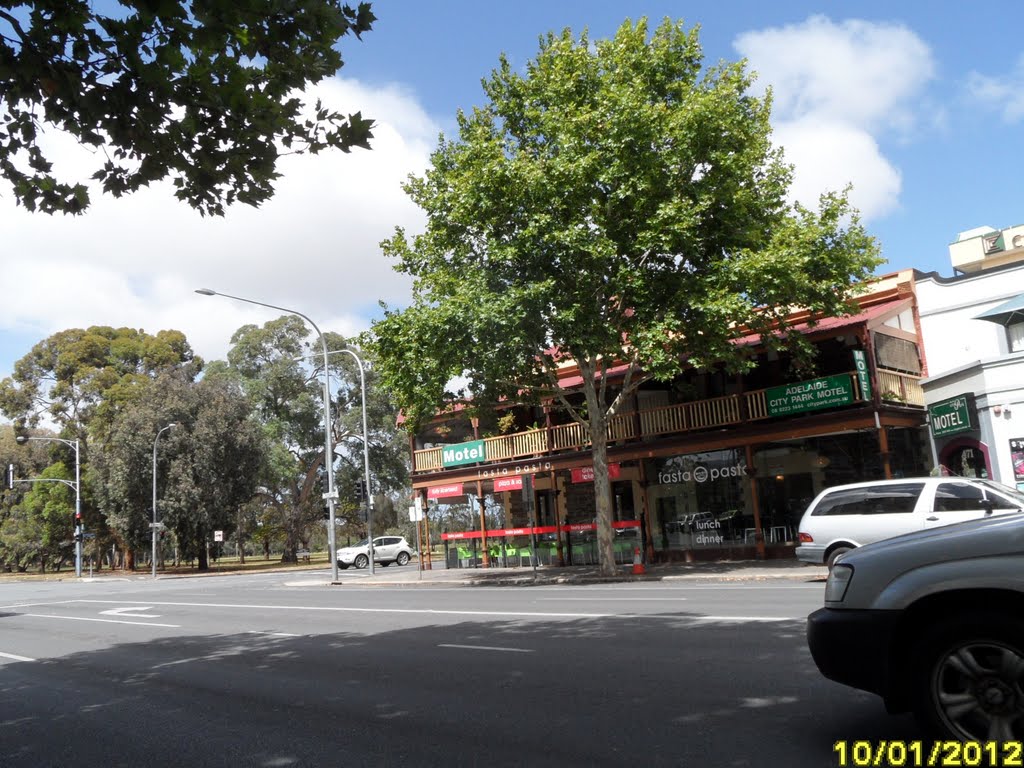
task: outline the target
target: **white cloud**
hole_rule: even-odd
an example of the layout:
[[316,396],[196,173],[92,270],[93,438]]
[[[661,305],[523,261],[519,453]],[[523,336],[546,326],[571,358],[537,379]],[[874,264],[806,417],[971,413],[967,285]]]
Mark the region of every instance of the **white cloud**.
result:
[[[9,292],[0,308],[0,330],[37,330],[39,339],[64,328],[103,325],[137,327],[152,333],[169,327],[184,331],[197,352],[208,359],[225,356],[232,332],[245,322],[261,323],[276,316],[274,311],[192,293],[200,286],[297,310],[309,315],[322,329],[352,334],[365,329],[379,299],[402,304],[408,297],[409,280],[394,272],[377,245],[399,225],[415,230],[421,227],[421,215],[399,187],[408,175],[424,170],[439,129],[413,98],[398,88],[368,89],[355,82],[336,79],[321,85],[313,95],[344,114],[358,110],[377,121],[373,150],[283,157],[275,197],[258,209],[235,205],[223,219],[202,217],[175,199],[167,183],[118,200],[95,193],[93,208],[81,218],[25,213],[7,196],[0,198],[0,217],[4,222],[4,268],[22,290]],[[50,137],[61,158],[76,167],[94,169],[95,164],[63,137]]]
[[851,202],[860,212],[864,220],[879,218],[897,207],[901,185],[901,174],[882,154],[872,136],[866,132],[842,123],[830,123],[814,117],[778,124],[775,129],[775,139],[786,149],[786,159],[796,167],[790,197],[814,208],[819,195],[826,190],[840,191],[847,182],[852,183]]
[[1001,113],[1006,122],[1015,123],[1024,118],[1024,53],[1018,60],[1013,71],[1002,77],[993,77],[974,72],[968,76],[967,88],[973,98]]
[[792,197],[812,207],[821,193],[854,184],[851,199],[866,219],[883,217],[899,205],[900,173],[883,154],[878,138],[892,132],[905,139],[913,134],[918,122],[917,105],[922,89],[934,75],[935,65],[930,49],[914,32],[901,25],[852,20],[837,23],[818,15],[798,24],[745,33],[737,37],[735,46],[758,74],[758,88],[772,87],[775,138],[796,168]]

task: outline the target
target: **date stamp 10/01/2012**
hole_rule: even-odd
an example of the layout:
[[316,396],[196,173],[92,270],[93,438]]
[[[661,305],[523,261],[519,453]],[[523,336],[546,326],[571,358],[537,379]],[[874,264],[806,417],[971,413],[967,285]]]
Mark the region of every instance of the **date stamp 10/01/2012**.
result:
[[1020,741],[906,741],[898,740],[873,742],[865,740],[839,740],[832,746],[839,768],[1024,768],[1024,752]]

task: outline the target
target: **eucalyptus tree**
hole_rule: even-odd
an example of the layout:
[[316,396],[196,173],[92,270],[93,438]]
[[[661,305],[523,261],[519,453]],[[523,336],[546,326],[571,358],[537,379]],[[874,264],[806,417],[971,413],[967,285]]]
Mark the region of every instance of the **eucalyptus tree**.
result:
[[80,0],[23,0],[0,3],[0,176],[10,187],[17,202],[32,211],[80,213],[91,204],[84,178],[66,180],[53,170],[51,151],[42,136],[46,125],[63,132],[94,152],[95,164],[91,178],[101,182],[103,191],[118,197],[170,176],[178,198],[205,214],[222,214],[225,206],[236,201],[256,206],[271,196],[281,153],[369,147],[372,123],[358,112],[344,116],[317,103],[307,110],[298,92],[335,74],[343,64],[337,40],[369,31],[375,18],[367,2],[354,8],[337,0],[296,0],[283,4],[267,0],[227,0],[97,3]]
[[[148,549],[151,539],[153,476],[153,455],[156,448],[157,493],[160,519],[171,532],[183,557],[197,560],[200,571],[208,567],[207,548],[214,530],[223,530],[229,535],[235,528],[239,508],[254,497],[265,450],[261,428],[251,418],[250,404],[241,389],[220,377],[195,381],[180,371],[169,371],[148,384],[142,396],[119,412],[91,468],[98,504],[112,533],[126,552],[126,568],[135,568],[135,551]],[[158,431],[175,424],[156,445]]]
[[[206,376],[235,378],[247,393],[269,444],[259,493],[274,520],[264,520],[264,527],[281,532],[284,561],[294,560],[296,549],[309,544],[313,531],[324,522],[323,492],[327,489],[326,471],[335,471],[341,497],[336,509],[339,524],[361,528],[354,492],[356,480],[363,476],[362,385],[353,357],[341,351],[348,342],[338,334],[327,333],[329,373],[331,377],[331,430],[335,456],[324,462],[323,375],[324,362],[321,345],[310,340],[308,327],[297,316],[287,315],[258,326],[247,324],[234,333],[226,367],[218,363],[211,365]],[[369,453],[376,492],[393,494],[404,488],[407,475],[407,450],[397,435],[395,407],[375,385],[375,373],[366,372]]]
[[[98,535],[96,542],[106,548],[106,523],[93,502],[91,475],[89,467],[93,454],[91,447],[94,441],[105,442],[111,427],[120,412],[137,401],[160,371],[176,370],[191,380],[201,369],[203,361],[195,356],[183,333],[175,330],[162,330],[153,335],[138,329],[94,326],[87,328],[72,328],[55,333],[39,342],[25,355],[15,362],[13,373],[0,382],[0,412],[28,428],[44,423],[55,426],[58,437],[78,441],[82,488],[82,514],[86,530]],[[66,447],[52,446],[49,455],[69,465]]]
[[[671,379],[685,366],[743,371],[750,358],[732,342],[739,326],[764,335],[785,325],[788,308],[798,305],[828,316],[848,312],[852,285],[866,278],[879,262],[876,243],[865,232],[844,191],[822,195],[816,210],[787,202],[793,172],[771,140],[770,96],[756,97],[744,62],[705,65],[697,31],[667,19],[650,34],[645,20],[624,23],[611,39],[595,40],[566,31],[542,38],[537,58],[515,68],[504,56],[483,84],[487,103],[457,117],[458,138],[441,140],[424,175],[410,178],[404,189],[426,216],[425,231],[410,237],[400,229],[381,246],[399,270],[415,279],[411,306],[387,311],[373,327],[383,379],[413,428],[456,398],[483,403],[543,396],[556,401],[587,429],[592,447],[600,562],[603,572],[614,571],[606,436],[608,421],[646,379]],[[568,400],[558,384],[558,365],[572,359],[582,375],[583,406]],[[611,390],[607,373],[613,366],[624,372],[620,386]]]

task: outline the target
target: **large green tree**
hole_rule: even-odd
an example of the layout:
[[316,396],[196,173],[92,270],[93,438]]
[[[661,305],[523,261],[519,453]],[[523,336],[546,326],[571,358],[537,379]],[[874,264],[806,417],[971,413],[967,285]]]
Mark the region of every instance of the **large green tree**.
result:
[[[197,558],[200,571],[208,568],[207,547],[214,530],[234,531],[238,509],[255,495],[265,451],[262,430],[251,417],[250,404],[241,389],[223,378],[202,379],[196,383],[181,370],[164,372],[145,388],[144,396],[120,410],[89,470],[104,519],[126,553],[126,567],[134,568],[136,550],[148,550],[151,542],[154,443],[157,449],[157,489],[159,520],[172,532],[184,558]],[[168,429],[156,443],[157,433],[171,423],[178,426]]]
[[[624,23],[612,39],[594,41],[567,31],[542,38],[538,55],[522,69],[504,59],[483,84],[488,103],[458,117],[458,139],[441,141],[424,176],[411,178],[404,189],[426,215],[426,230],[410,238],[400,229],[382,248],[415,281],[412,305],[388,312],[374,327],[383,379],[415,426],[455,396],[495,403],[500,396],[520,400],[528,390],[557,399],[588,430],[593,451],[600,564],[605,573],[614,570],[606,437],[608,420],[645,379],[671,379],[684,365],[744,370],[750,358],[732,342],[740,326],[762,333],[784,325],[788,309],[798,305],[828,316],[847,312],[851,285],[867,277],[879,262],[875,242],[864,232],[844,193],[825,194],[816,211],[787,202],[792,170],[771,142],[770,97],[755,97],[744,62],[705,66],[696,30],[667,19],[652,32],[644,21]],[[558,385],[556,365],[573,359],[582,373],[583,406],[565,400]],[[606,374],[611,365],[626,366],[621,385],[611,392]],[[456,377],[466,384],[459,392],[445,389]]]
[[[36,344],[31,351],[15,363],[13,374],[0,382],[0,413],[28,426],[49,423],[54,425],[60,438],[78,440],[82,477],[82,513],[86,530],[100,535],[96,542],[105,552],[107,543],[105,520],[92,502],[92,483],[89,469],[93,441],[105,442],[112,425],[120,413],[142,397],[153,379],[162,371],[177,370],[190,381],[201,371],[202,360],[195,355],[181,331],[165,330],[152,335],[137,329],[94,326],[84,329],[69,329],[58,332]],[[51,447],[52,455],[74,470],[74,457],[67,458],[68,447]]]
[[[337,507],[339,523],[360,528],[354,494],[355,481],[363,476],[361,385],[353,357],[342,351],[348,340],[329,331],[326,335],[331,382],[332,441],[335,455],[324,463],[323,372],[322,346],[309,342],[309,329],[299,317],[289,315],[258,325],[243,326],[233,336],[227,365],[212,364],[206,377],[229,377],[239,382],[244,388],[272,446],[264,471],[261,496],[273,514],[264,517],[264,526],[279,533],[283,541],[283,560],[294,560],[297,548],[308,545],[313,526],[323,524],[323,492],[327,490],[326,471],[333,471],[341,498]],[[370,462],[375,490],[391,494],[404,487],[407,476],[406,449],[397,435],[395,406],[376,386],[372,370],[366,375]]]
[[105,192],[119,196],[165,178],[173,178],[177,197],[205,214],[221,214],[234,201],[257,205],[272,196],[280,147],[292,152],[369,147],[372,123],[357,112],[346,117],[316,103],[310,112],[297,94],[305,88],[335,74],[344,64],[335,43],[344,36],[369,31],[375,18],[367,2],[354,8],[337,0],[125,0],[99,8],[87,0],[0,0],[0,176],[9,184],[18,203],[33,211],[78,213],[89,207],[89,192],[82,180],[62,181],[40,140],[45,125],[55,127],[96,152],[97,166],[92,178],[100,181]]

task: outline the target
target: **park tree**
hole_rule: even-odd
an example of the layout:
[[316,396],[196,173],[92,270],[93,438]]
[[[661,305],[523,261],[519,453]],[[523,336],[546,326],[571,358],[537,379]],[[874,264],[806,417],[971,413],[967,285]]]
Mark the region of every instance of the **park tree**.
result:
[[152,335],[137,329],[95,326],[60,331],[41,341],[15,363],[12,375],[0,381],[0,412],[28,429],[43,423],[51,424],[62,439],[78,440],[82,475],[82,515],[86,529],[99,535],[96,544],[106,549],[105,522],[93,503],[88,468],[91,456],[90,447],[94,440],[104,441],[117,414],[141,397],[151,380],[164,370],[179,368],[187,378],[194,378],[202,368],[202,360],[196,357],[181,331],[165,330]]
[[[294,561],[297,549],[308,545],[314,526],[323,525],[323,492],[327,490],[326,471],[334,471],[340,497],[336,511],[340,524],[357,527],[361,525],[353,491],[363,472],[361,384],[353,357],[341,351],[348,346],[347,340],[335,333],[326,333],[331,381],[331,423],[334,458],[325,464],[322,384],[324,363],[321,344],[309,342],[309,330],[300,318],[289,314],[260,326],[244,325],[233,336],[226,366],[214,362],[206,376],[235,378],[243,387],[271,445],[264,470],[260,496],[273,513],[262,518],[263,529],[278,532],[283,542],[283,561]],[[373,371],[366,373],[370,464],[375,490],[386,494],[403,488],[407,477],[406,448],[397,436],[395,407],[375,385]]]
[[[149,550],[151,538],[154,445],[156,449],[157,493],[159,518],[173,535],[183,557],[197,560],[200,571],[208,568],[207,545],[214,530],[234,531],[239,509],[255,495],[265,450],[262,431],[251,417],[249,402],[240,388],[221,378],[193,380],[184,372],[169,370],[149,383],[142,396],[120,411],[90,467],[90,476],[107,526],[125,552],[125,568],[134,569],[136,550]],[[156,441],[158,431],[175,424]]]
[[95,326],[85,329],[70,329],[58,332],[36,344],[29,353],[16,361],[12,375],[0,381],[0,409],[7,417],[23,421],[30,427],[44,419],[84,440],[88,429],[101,436],[120,407],[136,398],[139,392],[159,371],[169,368],[182,368],[194,377],[201,370],[202,360],[195,357],[183,333],[173,330],[163,330],[153,335],[137,329]]
[[[648,379],[669,380],[685,366],[743,371],[752,363],[744,349],[733,343],[739,329],[760,334],[769,344],[800,344],[799,334],[776,336],[794,305],[828,316],[848,313],[852,288],[880,263],[875,242],[865,232],[844,191],[823,194],[815,209],[788,202],[792,171],[771,141],[770,95],[756,96],[744,61],[705,66],[697,31],[667,19],[650,33],[646,21],[625,22],[611,39],[595,40],[566,31],[541,38],[538,56],[521,68],[504,58],[483,84],[487,103],[457,117],[458,138],[442,138],[424,175],[410,178],[404,189],[426,215],[425,231],[410,237],[401,228],[381,247],[415,283],[410,307],[386,310],[373,329],[382,378],[414,428],[457,398],[479,405],[541,396],[559,404],[587,430],[592,444],[600,569],[614,571],[606,424],[637,388]],[[583,404],[567,400],[557,381],[557,365],[573,360],[582,375]],[[606,374],[613,365],[626,373],[613,391]]]
[[301,90],[335,74],[344,65],[336,43],[350,33],[358,38],[376,21],[368,2],[353,7],[336,0],[199,0],[125,1],[103,5],[85,0],[22,0],[0,4],[0,173],[21,206],[44,212],[82,213],[91,203],[85,180],[64,180],[53,168],[53,160],[41,138],[49,125],[95,151],[96,166],[91,178],[100,182],[104,191],[118,197],[170,176],[176,196],[204,214],[223,214],[225,206],[237,201],[256,206],[271,197],[280,153],[368,147],[373,123],[358,112],[344,116],[316,102],[310,110],[301,97]]

